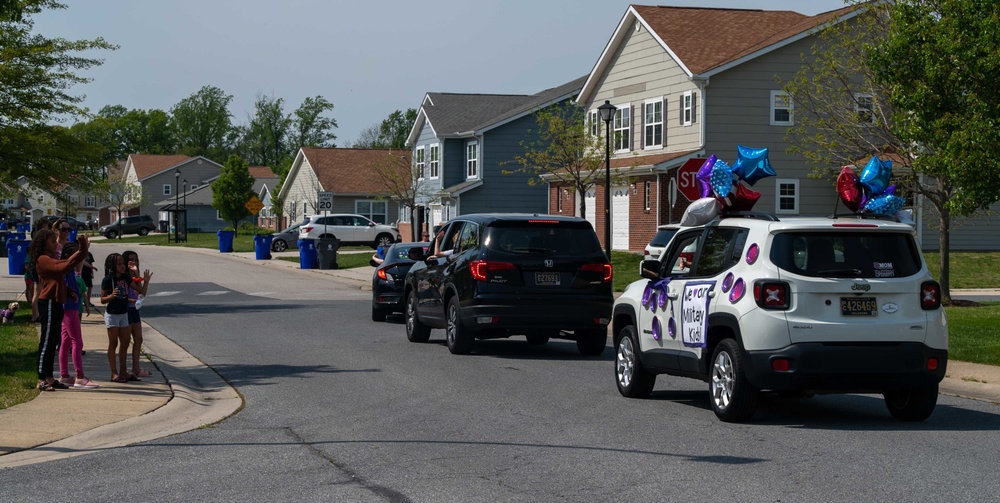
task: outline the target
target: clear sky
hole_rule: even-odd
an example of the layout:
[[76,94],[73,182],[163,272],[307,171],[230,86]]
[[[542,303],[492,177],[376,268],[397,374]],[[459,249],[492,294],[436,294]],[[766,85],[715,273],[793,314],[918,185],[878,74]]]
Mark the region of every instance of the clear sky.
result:
[[[308,96],[321,95],[333,103],[339,147],[356,139],[362,130],[381,121],[396,109],[418,108],[425,92],[532,94],[589,73],[631,2],[627,0],[240,0],[62,0],[69,8],[36,15],[36,31],[51,37],[74,39],[104,38],[121,49],[101,54],[106,63],[83,74],[94,81],[74,89],[74,94],[86,94],[85,105],[95,111],[104,106],[118,104],[130,108],[167,110],[205,85],[216,86],[234,97],[230,108],[235,123],[246,123],[258,93],[283,98],[290,113]],[[845,6],[842,0],[659,0],[640,4],[790,10],[811,15]]]

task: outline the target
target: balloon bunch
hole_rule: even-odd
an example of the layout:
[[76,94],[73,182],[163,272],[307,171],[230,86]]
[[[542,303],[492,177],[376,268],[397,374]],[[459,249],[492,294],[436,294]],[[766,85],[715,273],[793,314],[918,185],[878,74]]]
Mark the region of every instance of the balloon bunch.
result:
[[722,209],[734,211],[750,211],[761,195],[738,182],[742,180],[752,186],[759,180],[776,174],[768,158],[768,148],[758,149],[737,145],[738,159],[732,166],[712,155],[703,163],[696,175],[698,181],[700,198],[689,206],[681,220],[681,225],[698,225],[714,218]]
[[843,167],[836,181],[836,188],[839,196],[849,210],[856,213],[865,212],[889,215],[893,215],[900,211],[905,202],[901,197],[894,195],[896,184],[889,185],[892,172],[892,160],[881,160],[874,154],[863,170],[860,177],[848,166]]

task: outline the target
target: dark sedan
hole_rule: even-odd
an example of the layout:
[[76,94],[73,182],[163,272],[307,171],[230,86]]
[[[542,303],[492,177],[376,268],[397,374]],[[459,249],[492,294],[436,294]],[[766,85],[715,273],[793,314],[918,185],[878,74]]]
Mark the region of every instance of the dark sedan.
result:
[[290,248],[295,249],[299,248],[297,242],[299,238],[299,228],[302,224],[298,223],[282,231],[278,232],[272,234],[271,250],[274,252],[283,252]]
[[415,262],[408,257],[411,249],[420,249],[422,254],[426,254],[429,243],[425,242],[395,243],[386,251],[384,261],[376,267],[372,280],[372,321],[385,321],[387,315],[389,314],[403,311],[403,290],[406,274]]

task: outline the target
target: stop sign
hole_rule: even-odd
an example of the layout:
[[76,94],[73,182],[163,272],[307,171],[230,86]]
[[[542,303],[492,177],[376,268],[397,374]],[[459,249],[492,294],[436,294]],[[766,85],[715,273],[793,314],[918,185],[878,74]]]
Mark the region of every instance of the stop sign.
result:
[[698,200],[700,193],[697,177],[697,173],[700,168],[706,159],[700,158],[694,158],[689,160],[677,170],[677,183],[678,189],[688,200],[693,201]]

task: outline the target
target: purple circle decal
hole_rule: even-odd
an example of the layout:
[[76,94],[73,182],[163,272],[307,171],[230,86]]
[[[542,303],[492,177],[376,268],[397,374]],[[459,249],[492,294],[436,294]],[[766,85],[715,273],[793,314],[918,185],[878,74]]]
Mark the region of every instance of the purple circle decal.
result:
[[746,260],[748,264],[754,264],[757,260],[759,256],[759,246],[756,244],[752,244],[747,251],[746,256]]
[[649,299],[652,292],[652,289],[650,285],[647,285],[644,290],[641,301],[641,303],[643,307],[647,307],[648,305]]
[[651,312],[655,312],[657,304],[658,292],[652,290],[647,307],[649,308]]
[[721,286],[723,294],[729,291],[733,284],[734,279],[734,275],[730,271],[726,276],[723,281]]
[[731,303],[735,303],[740,300],[743,296],[745,292],[745,284],[743,279],[739,277],[734,284],[729,294],[729,299]]
[[673,317],[671,317],[668,321],[668,334],[672,340],[676,338],[676,325],[675,321]]
[[652,324],[652,336],[654,340],[660,340],[661,334],[661,325],[658,317],[654,317]]
[[658,299],[657,297],[658,302],[657,304],[660,309],[665,309],[667,299],[667,295],[665,291],[661,291],[659,294]]

